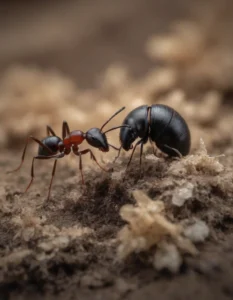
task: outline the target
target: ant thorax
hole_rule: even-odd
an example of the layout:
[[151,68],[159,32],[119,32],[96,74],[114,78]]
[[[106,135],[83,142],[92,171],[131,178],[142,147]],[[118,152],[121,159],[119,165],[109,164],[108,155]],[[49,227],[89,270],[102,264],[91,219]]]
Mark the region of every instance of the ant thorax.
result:
[[69,146],[71,147],[73,145],[78,145],[82,143],[85,138],[85,133],[79,130],[75,130],[75,131],[70,132],[70,134],[66,136],[63,140],[64,145],[65,147]]

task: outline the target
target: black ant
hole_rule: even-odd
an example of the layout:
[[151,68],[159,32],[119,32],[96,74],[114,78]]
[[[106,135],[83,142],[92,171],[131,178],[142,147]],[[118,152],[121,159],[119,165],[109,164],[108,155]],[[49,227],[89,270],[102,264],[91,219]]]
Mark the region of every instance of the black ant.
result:
[[[169,156],[174,157],[181,157],[187,155],[190,150],[191,138],[189,129],[187,123],[179,113],[172,108],[168,106],[160,104],[150,105],[144,105],[137,107],[128,114],[123,122],[124,126],[120,131],[120,138],[121,146],[116,159],[119,157],[122,148],[127,151],[133,148],[127,167],[129,166],[136,148],[136,147],[140,145],[140,167],[142,158],[143,146],[149,139],[152,144],[154,142],[160,150]],[[133,143],[137,138],[141,139],[133,146]],[[155,150],[154,153],[156,155]]]
[[103,128],[118,114],[126,108],[124,106],[115,113],[103,124],[101,128],[92,128],[85,133],[79,130],[70,131],[67,121],[63,121],[62,130],[62,139],[58,137],[50,126],[47,126],[47,137],[41,141],[36,138],[32,136],[29,136],[26,142],[19,167],[7,173],[11,173],[19,170],[23,164],[28,143],[32,140],[39,144],[38,155],[33,157],[32,161],[31,170],[31,180],[26,188],[25,192],[27,192],[31,185],[33,181],[34,177],[34,159],[50,159],[54,158],[55,160],[52,171],[52,175],[49,187],[48,198],[49,201],[51,188],[56,169],[57,163],[57,159],[64,157],[65,155],[69,155],[72,151],[75,155],[79,156],[79,169],[81,174],[82,180],[83,185],[84,181],[82,169],[82,155],[90,153],[90,158],[103,170],[107,172],[108,171],[99,164],[91,149],[86,149],[79,152],[79,146],[85,139],[88,144],[104,152],[109,152],[109,146],[116,150],[120,149],[108,143],[106,133],[116,129],[124,127],[129,125],[123,125],[114,127],[102,133]]

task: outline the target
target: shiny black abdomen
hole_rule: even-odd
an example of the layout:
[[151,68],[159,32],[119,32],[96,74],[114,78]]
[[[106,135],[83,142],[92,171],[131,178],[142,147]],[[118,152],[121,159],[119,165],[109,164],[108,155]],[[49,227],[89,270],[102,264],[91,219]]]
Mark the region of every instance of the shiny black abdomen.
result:
[[41,142],[51,150],[51,152],[41,146],[39,146],[38,153],[38,155],[46,156],[50,156],[57,153],[59,149],[58,144],[63,141],[58,137],[56,136],[49,136],[42,140]]
[[189,129],[184,119],[180,115],[180,114],[173,109],[165,105],[156,104],[151,106],[150,115],[150,131],[149,136],[152,141],[155,142],[157,147],[162,151],[167,154],[171,156],[177,156],[178,154],[170,148],[173,148],[179,151],[183,156],[188,154],[190,149],[190,141],[191,141]]

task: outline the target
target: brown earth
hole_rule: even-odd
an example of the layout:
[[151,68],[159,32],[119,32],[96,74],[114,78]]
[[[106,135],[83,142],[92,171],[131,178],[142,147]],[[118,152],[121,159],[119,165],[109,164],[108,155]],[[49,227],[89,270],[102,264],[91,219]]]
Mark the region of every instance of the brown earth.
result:
[[[233,160],[232,115],[233,75],[231,29],[231,2],[207,1],[205,7],[200,2],[193,7],[190,2],[178,1],[173,10],[167,1],[137,1],[133,10],[131,1],[121,1],[115,6],[107,5],[108,1],[100,1],[100,6],[85,6],[82,1],[54,6],[48,1],[47,9],[39,8],[35,1],[33,9],[26,1],[17,11],[13,2],[11,7],[12,21],[10,25],[6,17],[0,20],[6,26],[8,34],[1,35],[5,45],[0,51],[0,58],[2,74],[0,84],[1,147],[0,162],[1,169],[0,194],[0,299],[155,299],[233,299],[233,184],[232,180]],[[93,126],[101,126],[106,119],[119,108],[126,104],[126,110],[108,126],[120,125],[124,117],[132,108],[144,103],[165,103],[177,109],[188,122],[192,136],[192,147],[188,165],[183,157],[180,162],[162,155],[155,159],[151,158],[152,150],[150,146],[145,150],[143,158],[143,173],[140,174],[138,153],[134,158],[129,169],[125,172],[128,156],[125,152],[114,164],[115,151],[104,154],[95,151],[100,163],[112,171],[104,172],[96,167],[88,159],[84,159],[85,187],[81,183],[77,158],[65,158],[59,161],[50,201],[46,199],[52,167],[52,161],[37,163],[35,182],[27,193],[23,192],[30,178],[31,158],[37,150],[30,145],[24,166],[18,173],[5,174],[19,164],[23,144],[28,134],[43,138],[47,123],[60,133],[62,120],[66,118],[72,129],[86,130]],[[118,212],[124,204],[136,204],[132,194],[133,190],[141,190],[154,201],[160,200],[165,203],[165,217],[174,224],[199,219],[205,222],[211,233],[202,243],[195,244],[199,252],[197,256],[181,253],[183,260],[178,272],[174,274],[167,269],[158,272],[151,264],[151,250],[132,254],[124,260],[119,260],[117,254],[119,232],[125,224]],[[190,182],[194,187],[191,196],[180,208],[171,201],[176,190]],[[33,33],[25,32],[27,22],[15,30],[23,17],[34,24]],[[209,155],[198,153],[200,138],[204,140]],[[118,146],[118,132],[109,134],[111,142]],[[61,17],[59,13],[65,6],[68,14]],[[182,29],[177,29],[177,19]],[[49,25],[51,31],[43,31]],[[212,160],[208,156],[219,156]]]

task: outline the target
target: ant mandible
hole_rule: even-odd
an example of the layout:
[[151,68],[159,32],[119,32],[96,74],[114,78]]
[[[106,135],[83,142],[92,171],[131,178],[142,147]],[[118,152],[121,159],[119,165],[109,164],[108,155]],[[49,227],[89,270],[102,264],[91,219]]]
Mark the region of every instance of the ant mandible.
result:
[[79,152],[79,146],[85,139],[88,144],[104,152],[109,152],[109,146],[116,150],[120,149],[108,143],[106,133],[119,128],[126,127],[130,127],[127,125],[123,125],[114,127],[102,133],[103,128],[118,114],[126,108],[124,106],[115,113],[103,124],[101,128],[91,128],[85,133],[79,130],[70,131],[67,121],[63,121],[62,130],[62,139],[58,137],[50,126],[47,126],[47,137],[41,141],[36,138],[32,136],[28,137],[22,154],[20,166],[15,169],[7,173],[17,172],[23,164],[26,152],[27,147],[30,140],[32,140],[39,144],[38,155],[33,157],[32,161],[31,170],[31,179],[25,191],[26,193],[33,182],[34,176],[34,163],[35,159],[50,159],[54,158],[55,160],[52,171],[52,177],[51,177],[47,199],[49,200],[52,184],[56,169],[57,163],[57,159],[62,158],[66,155],[70,155],[71,151],[76,155],[79,156],[79,169],[81,174],[82,180],[83,185],[84,181],[82,169],[82,155],[90,153],[90,158],[103,170],[107,172],[108,171],[99,164],[91,149],[88,148]]

